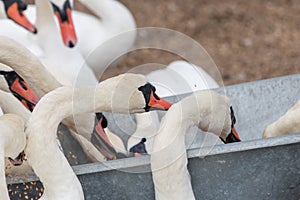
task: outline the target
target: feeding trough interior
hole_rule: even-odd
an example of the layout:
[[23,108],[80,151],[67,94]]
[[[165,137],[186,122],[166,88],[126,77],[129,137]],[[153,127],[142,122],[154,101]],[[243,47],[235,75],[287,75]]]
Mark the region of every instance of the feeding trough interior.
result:
[[[282,115],[300,99],[300,75],[288,76],[237,85],[216,89],[219,93],[224,93],[231,98],[237,121],[236,128],[243,142],[234,144],[220,145],[215,145],[216,137],[206,133],[198,134],[197,128],[190,131],[196,133],[187,138],[189,161],[189,170],[191,175],[194,192],[197,199],[296,199],[300,197],[300,162],[298,158],[300,146],[300,135],[296,134],[268,139],[261,139],[264,128]],[[150,162],[149,155],[137,158],[130,158],[107,162],[78,165],[73,167],[78,176],[84,189],[86,199],[94,200],[99,199],[154,199],[154,192],[150,169]],[[109,127],[113,132],[118,133],[125,141],[135,131],[134,116],[105,113],[110,123]],[[12,184],[18,184],[24,181],[21,177],[8,178],[8,182]],[[180,95],[182,96],[166,98],[172,102],[177,102],[176,98],[180,99],[188,95]],[[29,175],[26,181],[38,180],[34,175]],[[161,117],[165,112],[159,112]]]

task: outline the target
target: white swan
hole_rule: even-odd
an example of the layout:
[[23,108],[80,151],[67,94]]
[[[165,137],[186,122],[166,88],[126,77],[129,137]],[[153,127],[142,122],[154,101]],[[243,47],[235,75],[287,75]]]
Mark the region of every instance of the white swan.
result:
[[[25,151],[29,163],[39,177],[43,184],[45,189],[44,196],[45,199],[83,199],[83,195],[81,186],[75,174],[63,154],[59,149],[55,140],[58,124],[66,117],[73,114],[85,112],[114,112],[123,113],[144,112],[151,108],[158,107],[156,108],[165,109],[169,108],[171,104],[155,96],[154,89],[146,80],[143,75],[125,74],[101,82],[97,87],[80,88],[64,87],[59,88],[45,95],[39,102],[34,110],[30,119],[27,124],[26,134],[28,139],[27,145]],[[42,127],[48,137],[46,138],[39,133]],[[50,116],[46,119],[41,117],[46,115]]]
[[43,52],[43,56],[39,57],[42,62],[55,78],[63,85],[72,85],[76,83],[80,85],[96,85],[98,81],[93,72],[87,64],[79,52],[75,49],[70,49],[64,46],[64,45],[61,41],[60,35],[55,23],[54,19],[54,15],[52,7],[49,1],[39,0],[35,0],[35,6],[29,6],[27,10],[30,18],[34,9],[34,12],[36,21],[36,25],[39,30],[38,34],[33,36],[31,35],[28,39],[37,45],[41,48]]
[[[60,37],[57,41],[66,46],[73,47],[77,41],[76,47],[82,55],[87,60],[87,64],[92,68],[98,78],[102,74],[108,64],[117,59],[131,47],[135,39],[136,32],[134,30],[136,26],[133,16],[125,6],[119,2],[114,0],[80,0],[80,2],[90,9],[96,16],[73,10],[71,15],[71,9],[73,4],[73,0],[50,0],[54,11],[48,18],[54,20],[54,14],[57,18],[57,23],[61,28],[61,33],[63,37],[63,43]],[[40,16],[36,16],[36,8],[39,6],[29,5],[26,13],[31,20],[39,20]],[[118,36],[122,33],[129,31],[131,32]],[[74,33],[74,28],[76,31],[76,36]],[[61,18],[67,18],[64,20]],[[68,25],[67,22],[71,22]],[[53,52],[56,53],[55,49]]]
[[[25,48],[20,45],[16,42],[8,38],[4,37],[0,37],[0,46],[2,47],[0,53],[0,63],[8,66],[17,72],[31,87],[40,98],[45,94],[61,86],[61,85],[46,69],[36,56],[35,56]],[[87,154],[93,161],[99,161],[103,160],[103,155],[89,142],[91,133],[93,128],[94,118],[90,119],[83,114],[80,121],[85,126],[75,126],[73,118],[69,118],[63,121],[65,125],[66,125],[71,129],[74,136],[80,143]],[[73,133],[75,132],[79,132],[83,136]],[[18,61],[22,59],[22,63]],[[79,119],[79,115],[77,119]]]
[[51,0],[52,7],[53,7],[56,18],[59,25],[63,43],[67,47],[71,47],[71,48],[75,46],[77,42],[77,38],[76,33],[73,22],[72,16],[72,12],[73,0]]
[[160,70],[156,70],[147,74],[148,81],[151,81],[161,95],[163,97],[183,94],[201,90],[206,89],[211,89],[219,87],[215,80],[206,72],[202,68],[182,60],[178,60],[180,61],[175,61],[171,63],[165,68]]
[[263,138],[273,137],[287,134],[291,134],[300,132],[300,125],[299,121],[300,117],[300,101],[298,101],[294,106],[289,109],[286,113],[277,120],[271,124],[266,127],[263,134]]
[[132,147],[138,144],[144,137],[146,140],[144,144],[145,144],[145,151],[151,153],[152,151],[152,146],[154,137],[158,130],[160,122],[158,115],[156,111],[152,111],[154,112],[145,113],[141,113],[135,114],[136,124],[136,129],[134,133],[129,138],[127,142],[127,150],[130,151]]
[[[3,111],[3,113],[8,113],[15,114],[21,117],[24,121],[25,122],[27,122],[31,115],[30,111],[25,108],[12,94],[4,91],[0,90],[0,106]],[[20,173],[24,174],[29,172],[33,170],[31,168],[26,161],[23,161],[23,164],[20,166],[14,166],[7,158],[5,161],[6,174],[13,174]],[[18,138],[15,139],[18,140]],[[0,116],[2,115],[1,113]]]
[[[174,96],[193,92],[201,90],[209,89],[218,88],[219,86],[213,78],[206,72],[202,68],[182,60],[171,62],[166,68],[160,70],[156,70],[146,75],[147,79],[156,87],[158,93],[163,97]],[[147,140],[145,143],[147,152],[152,153],[152,145],[154,136],[158,129],[159,125],[159,120],[157,112],[153,112],[149,113],[137,114],[135,116],[136,120],[137,128],[135,132],[129,139],[127,144],[128,150],[134,145],[138,143],[142,138],[146,138]]]
[[4,114],[5,113],[10,113],[15,114],[23,118],[24,121],[27,121],[30,117],[31,114],[30,111],[25,108],[12,94],[4,91],[3,92],[0,88],[0,106]]
[[[106,67],[125,53],[133,45],[136,34],[135,29],[136,27],[134,18],[128,9],[118,1],[114,0],[78,0],[84,5],[92,11],[97,17],[88,14],[74,11],[73,14],[73,20],[78,39],[78,48],[79,50],[86,60],[89,66],[91,66],[98,78],[102,74]],[[121,33],[128,32],[125,34]]]
[[14,71],[9,67],[1,63],[0,64],[0,89],[7,92],[11,92],[27,109],[31,111],[33,110],[35,105],[38,101],[39,99],[26,82]]
[[[10,26],[11,20],[20,26],[24,28],[33,33],[37,33],[37,30],[33,24],[29,21],[24,13],[24,10],[26,10],[26,4],[21,0],[12,0],[14,1],[1,0],[0,3],[0,19],[11,19],[6,21],[8,26],[1,26],[1,30],[3,29],[7,32],[13,33],[10,30]],[[13,25],[11,24],[11,26],[15,26]]]
[[18,156],[18,155],[25,147],[26,143],[26,139],[24,131],[24,122],[22,118],[17,115],[13,114],[6,114],[0,117],[1,136],[0,149],[0,160],[1,158],[0,165],[1,170],[0,179],[0,199],[3,200],[8,200],[10,199],[8,194],[6,181],[5,176],[5,170],[4,157],[10,157],[14,158]]
[[153,180],[155,188],[155,192],[156,200],[179,200],[186,199],[191,200],[195,199],[193,192],[189,173],[187,167],[188,162],[187,157],[185,143],[185,134],[188,129],[193,126],[198,126],[201,130],[211,132],[220,137],[223,141],[230,142],[240,141],[238,136],[232,129],[233,126],[232,117],[230,106],[230,100],[225,96],[219,94],[213,91],[199,91],[185,98],[181,101],[173,105],[166,114],[161,122],[159,130],[155,137],[153,145],[153,152],[151,155],[151,165]]
[[127,152],[124,145],[123,141],[118,136],[108,129],[108,122],[105,116],[101,113],[97,113],[96,116],[97,116],[97,120],[94,131],[92,134],[92,138],[91,140],[92,142],[106,158],[113,159],[123,158],[127,156]]

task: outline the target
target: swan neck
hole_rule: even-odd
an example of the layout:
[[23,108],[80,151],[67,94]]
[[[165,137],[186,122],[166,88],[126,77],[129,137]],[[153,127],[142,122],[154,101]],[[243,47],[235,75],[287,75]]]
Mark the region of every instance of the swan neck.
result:
[[154,152],[151,156],[151,166],[155,190],[155,195],[157,200],[166,199],[195,199],[193,192],[189,173],[187,167],[188,160],[187,157],[185,143],[185,134],[188,128],[196,124],[196,121],[192,120],[188,120],[189,118],[188,112],[185,111],[185,107],[181,107],[181,103],[177,103],[171,107],[163,119],[158,132],[154,140],[153,151]]
[[4,64],[10,67],[18,73],[30,86],[36,92],[39,97],[43,96],[46,93],[60,86],[60,85],[53,76],[52,76],[38,59],[38,58],[18,43],[12,40],[5,37],[0,37],[0,44],[1,48],[0,55],[0,63]]
[[[38,177],[39,177],[45,188],[44,197],[47,199],[83,199],[83,194],[81,185],[75,174],[69,164],[63,153],[59,148],[56,141],[57,131],[58,125],[63,119],[72,114],[73,110],[73,103],[72,105],[73,97],[73,89],[70,87],[61,87],[49,93],[42,98],[35,108],[27,125],[26,134],[28,139],[27,142],[27,146],[25,150],[29,163]],[[47,118],[47,120],[39,120],[42,118]]]
[[113,0],[79,0],[79,1],[90,9],[95,15],[104,21],[105,21],[108,19],[110,19],[115,12],[113,9],[113,7],[111,4]]

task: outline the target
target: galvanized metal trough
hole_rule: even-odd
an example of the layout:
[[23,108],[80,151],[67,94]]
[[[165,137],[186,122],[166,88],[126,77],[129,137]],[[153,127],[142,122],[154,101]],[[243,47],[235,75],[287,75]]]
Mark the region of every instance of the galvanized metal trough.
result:
[[[225,87],[226,93],[231,99],[237,119],[236,127],[243,142],[225,145],[221,143],[212,147],[203,144],[203,139],[209,140],[211,136],[207,134],[197,134],[189,146],[188,154],[189,158],[189,169],[196,199],[229,199],[233,200],[248,199],[300,199],[300,135],[296,134],[267,139],[260,139],[266,125],[274,121],[300,99],[300,75],[288,76]],[[114,200],[154,200],[154,192],[150,168],[149,155],[144,157],[124,159],[102,163],[85,164],[74,166],[75,171],[81,181],[87,200],[107,199]],[[111,123],[110,127],[113,131],[121,134],[124,139],[128,138],[128,133],[134,133],[135,127],[130,117],[123,115],[116,115],[108,117],[123,123],[118,125]],[[8,183],[19,184],[23,182],[22,178],[16,177]],[[38,180],[34,175],[30,175],[26,181]],[[169,100],[174,102],[175,98],[170,96]],[[216,90],[222,93],[222,88]],[[186,96],[182,94],[179,98]]]

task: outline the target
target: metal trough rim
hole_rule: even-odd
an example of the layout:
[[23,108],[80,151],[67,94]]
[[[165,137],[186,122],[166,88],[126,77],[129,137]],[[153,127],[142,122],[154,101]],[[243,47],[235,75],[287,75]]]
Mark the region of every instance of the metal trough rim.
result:
[[[257,149],[268,148],[276,146],[281,146],[293,144],[300,142],[300,133],[296,133],[298,134],[293,134],[271,138],[250,140],[244,142],[229,144],[218,144],[213,147],[209,147],[190,149],[187,150],[188,158],[203,158],[208,156],[212,156],[222,154],[237,152],[253,150]],[[114,170],[119,170],[129,168],[146,166],[150,166],[150,156],[148,155],[146,156],[129,158],[102,162],[86,164],[81,165],[73,166],[72,167],[76,175],[81,175]],[[10,184],[21,183],[33,181],[39,181],[38,177],[33,173],[30,173],[26,179],[23,175],[16,177],[11,178],[7,178],[7,183]],[[211,148],[208,154],[204,154],[198,149],[204,150]]]

